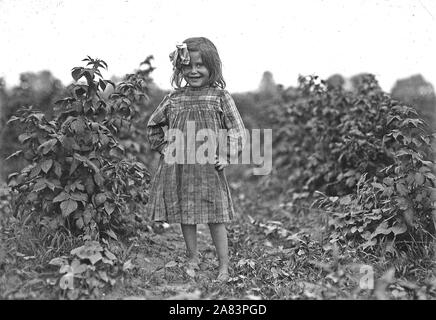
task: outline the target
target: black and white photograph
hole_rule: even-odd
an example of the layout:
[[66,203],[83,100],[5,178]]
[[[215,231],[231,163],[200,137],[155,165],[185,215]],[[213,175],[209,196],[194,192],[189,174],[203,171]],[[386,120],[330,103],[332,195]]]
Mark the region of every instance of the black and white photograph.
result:
[[304,300],[436,300],[436,2],[431,0],[316,0],[296,1],[274,0],[146,0],[0,0],[0,300],[110,300],[164,303],[158,311],[162,317],[206,319],[233,316],[261,318],[278,314],[272,302],[294,302]]

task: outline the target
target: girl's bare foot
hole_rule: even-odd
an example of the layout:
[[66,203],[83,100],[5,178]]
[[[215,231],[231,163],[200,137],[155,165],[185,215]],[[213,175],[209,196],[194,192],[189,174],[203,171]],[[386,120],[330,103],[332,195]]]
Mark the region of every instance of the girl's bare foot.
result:
[[217,277],[217,281],[222,282],[227,282],[229,279],[228,267],[226,266],[219,268],[219,272]]
[[201,269],[199,267],[199,259],[197,258],[189,258],[187,261],[187,267],[190,269],[197,270]]

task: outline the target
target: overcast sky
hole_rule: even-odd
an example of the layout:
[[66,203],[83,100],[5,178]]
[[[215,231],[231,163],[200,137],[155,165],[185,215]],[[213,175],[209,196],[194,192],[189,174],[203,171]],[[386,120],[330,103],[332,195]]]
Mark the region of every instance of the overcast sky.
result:
[[232,92],[253,90],[257,88],[264,70],[272,71],[276,82],[286,86],[295,85],[299,74],[316,74],[325,79],[336,72],[348,77],[361,72],[374,72],[385,91],[389,91],[397,79],[420,73],[436,87],[436,1],[432,0],[347,0],[304,0],[299,1],[259,0],[181,0],[177,1],[153,0],[100,0],[0,0],[0,77],[4,77],[8,85],[17,84],[20,72],[49,70],[66,84],[71,80],[70,71],[72,67],[82,65],[81,60],[87,55],[103,59],[110,65],[105,77],[132,72],[145,57],[151,54],[155,57],[154,64],[156,68],[153,77],[158,85],[166,89],[170,88],[171,65],[168,56],[178,42],[193,36],[205,36],[212,40],[218,48],[223,64],[223,71],[228,90]]

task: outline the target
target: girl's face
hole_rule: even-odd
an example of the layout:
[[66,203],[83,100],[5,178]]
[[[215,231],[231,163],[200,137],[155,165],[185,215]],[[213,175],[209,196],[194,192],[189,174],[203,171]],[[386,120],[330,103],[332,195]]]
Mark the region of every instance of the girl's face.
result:
[[200,52],[194,51],[189,51],[190,59],[190,64],[182,66],[182,73],[185,80],[190,86],[196,88],[206,86],[209,82],[210,72],[203,63]]

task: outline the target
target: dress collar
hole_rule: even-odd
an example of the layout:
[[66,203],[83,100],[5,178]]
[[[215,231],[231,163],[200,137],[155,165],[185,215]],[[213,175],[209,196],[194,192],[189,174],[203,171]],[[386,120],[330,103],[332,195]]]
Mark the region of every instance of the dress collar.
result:
[[185,90],[192,91],[200,91],[205,90],[211,88],[211,86],[209,85],[206,86],[198,87],[185,86],[185,88],[184,86]]

